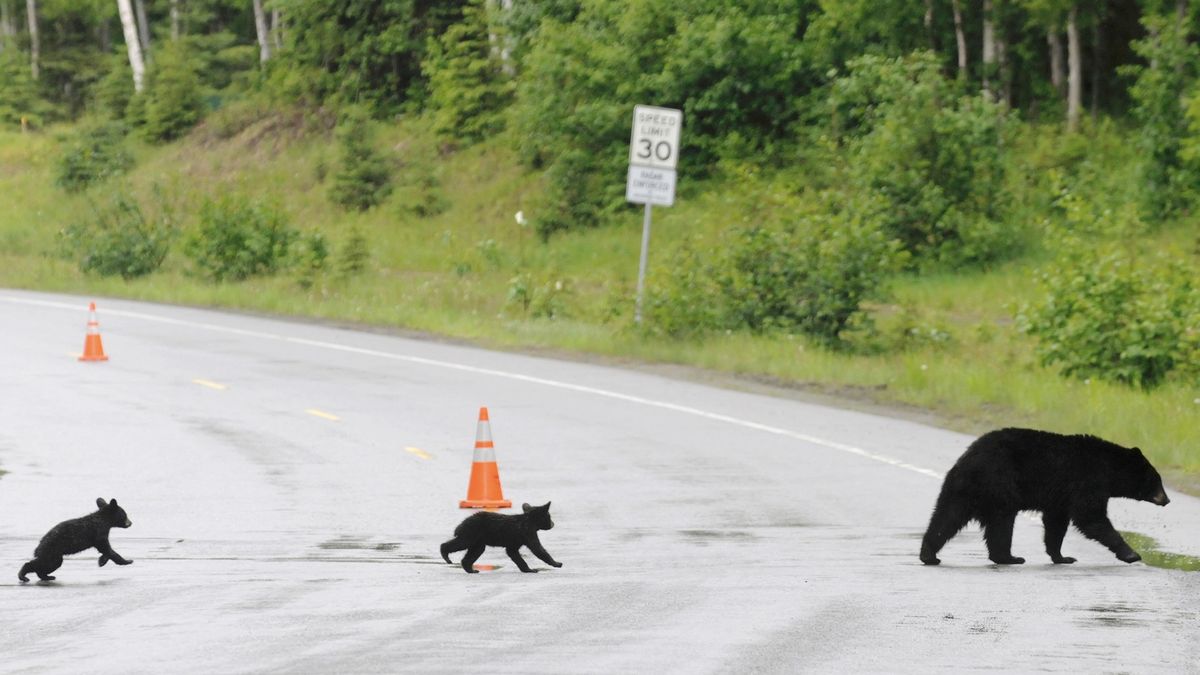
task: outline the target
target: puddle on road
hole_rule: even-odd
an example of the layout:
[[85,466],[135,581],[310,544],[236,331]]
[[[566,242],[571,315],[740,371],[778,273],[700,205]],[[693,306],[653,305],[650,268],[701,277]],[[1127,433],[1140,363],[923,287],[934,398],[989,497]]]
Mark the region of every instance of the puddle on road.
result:
[[350,537],[339,537],[339,538],[318,544],[318,548],[329,550],[361,550],[390,551],[395,550],[401,546],[396,542],[367,543]]
[[1152,538],[1138,533],[1122,531],[1121,534],[1130,546],[1142,556],[1142,562],[1153,567],[1193,572],[1200,571],[1200,558],[1187,555],[1161,551],[1158,548],[1158,542]]

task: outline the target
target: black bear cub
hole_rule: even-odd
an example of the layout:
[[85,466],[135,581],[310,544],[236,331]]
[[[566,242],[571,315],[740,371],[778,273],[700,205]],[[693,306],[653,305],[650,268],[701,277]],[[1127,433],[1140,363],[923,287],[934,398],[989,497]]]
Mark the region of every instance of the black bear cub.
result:
[[529,573],[539,571],[530,568],[520,554],[519,549],[525,545],[538,558],[555,568],[560,568],[563,564],[554,560],[541,544],[538,535],[538,530],[550,530],[554,526],[549,513],[550,501],[543,506],[532,507],[526,503],[522,505],[522,514],[508,515],[491,512],[478,512],[464,519],[454,530],[454,538],[441,545],[441,555],[447,563],[453,564],[449,557],[450,553],[463,550],[467,551],[460,563],[467,573],[477,573],[473,566],[487,546],[503,547],[521,572]]
[[1061,546],[1069,525],[1073,523],[1082,534],[1108,547],[1121,561],[1132,563],[1142,559],[1116,531],[1107,516],[1107,499],[1119,496],[1165,506],[1169,501],[1158,473],[1138,448],[1127,448],[1090,435],[1064,435],[1029,429],[1007,428],[986,433],[971,444],[947,474],[922,543],[919,559],[928,566],[941,563],[937,556],[943,545],[973,519],[981,524],[990,560],[998,564],[1022,564],[1025,559],[1011,555],[1011,544],[1015,517],[1021,510],[1041,511],[1046,552],[1055,564],[1073,563],[1076,559],[1062,555]]
[[113,550],[109,542],[109,532],[112,527],[127,528],[131,526],[131,521],[115,499],[108,502],[99,497],[96,501],[99,510],[88,515],[59,523],[44,536],[36,548],[34,559],[24,564],[17,575],[21,582],[28,582],[27,574],[34,571],[41,580],[54,580],[50,574],[62,565],[64,555],[70,555],[94,547],[101,553],[97,563],[103,567],[110,559],[118,565],[127,565],[132,563]]

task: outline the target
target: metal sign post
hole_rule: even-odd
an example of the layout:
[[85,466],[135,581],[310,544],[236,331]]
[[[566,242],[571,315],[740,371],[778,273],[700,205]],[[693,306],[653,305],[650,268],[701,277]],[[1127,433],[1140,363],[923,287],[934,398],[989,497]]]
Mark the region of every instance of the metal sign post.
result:
[[671,206],[674,201],[677,159],[682,118],[682,112],[674,109],[635,105],[630,150],[630,164],[627,179],[626,201],[644,204],[643,232],[638,274],[635,313],[635,323],[641,325],[642,309],[651,225],[651,205]]

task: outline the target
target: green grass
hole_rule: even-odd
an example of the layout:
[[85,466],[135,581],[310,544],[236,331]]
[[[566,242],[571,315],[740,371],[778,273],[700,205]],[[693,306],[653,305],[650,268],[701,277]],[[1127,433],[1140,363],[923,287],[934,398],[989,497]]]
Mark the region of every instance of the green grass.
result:
[[1160,551],[1158,542],[1151,537],[1131,532],[1121,532],[1122,535],[1130,546],[1142,556],[1142,562],[1153,567],[1193,572],[1200,571],[1200,558],[1186,555]]
[[[158,275],[133,281],[85,276],[56,254],[56,232],[89,212],[91,195],[67,195],[53,186],[53,160],[59,150],[52,134],[0,134],[0,195],[20,195],[0,208],[0,285],[304,316],[455,336],[491,347],[599,357],[622,362],[684,365],[683,374],[734,384],[797,389],[890,408],[974,434],[1003,425],[1030,426],[1071,433],[1091,433],[1142,448],[1178,485],[1200,484],[1200,392],[1177,382],[1149,392],[1096,382],[1066,380],[1037,364],[1030,341],[1013,327],[1014,308],[1037,297],[1036,271],[1043,262],[1036,253],[985,272],[902,277],[896,281],[892,300],[871,308],[886,351],[858,355],[825,350],[797,337],[729,334],[682,341],[648,336],[631,328],[641,224],[640,211],[632,208],[605,227],[560,235],[545,243],[513,220],[518,209],[534,215],[542,190],[540,175],[522,170],[502,140],[442,156],[424,121],[408,120],[381,130],[379,143],[397,163],[397,190],[382,206],[362,214],[342,212],[327,199],[328,184],[337,164],[337,148],[327,134],[292,136],[265,119],[228,141],[213,141],[201,133],[169,146],[137,146],[138,166],[126,181],[135,193],[148,198],[156,182],[174,200],[187,228],[203,200],[232,190],[275,201],[301,230],[324,232],[336,251],[356,226],[368,236],[372,257],[367,273],[345,281],[328,274],[306,290],[290,275],[215,286],[191,275],[177,246]],[[667,271],[675,248],[687,237],[712,247],[726,228],[747,218],[788,212],[769,176],[756,178],[755,189],[718,181],[684,185],[676,207],[655,209],[650,261],[652,283]],[[549,299],[558,310],[553,318],[535,316],[508,298],[518,276],[534,289],[534,310]],[[448,210],[422,218],[411,207],[422,199],[421,180],[433,174]],[[1163,245],[1186,245],[1195,235],[1181,228],[1157,234]]]

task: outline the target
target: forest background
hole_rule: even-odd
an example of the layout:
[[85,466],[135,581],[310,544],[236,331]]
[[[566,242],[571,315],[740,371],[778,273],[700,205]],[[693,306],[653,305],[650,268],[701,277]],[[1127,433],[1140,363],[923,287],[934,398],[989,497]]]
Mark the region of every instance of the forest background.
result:
[[[287,314],[413,331],[499,347],[599,358],[723,383],[886,409],[973,433],[1010,424],[1091,433],[1143,449],[1183,487],[1200,484],[1200,300],[1195,210],[1200,194],[1200,9],[1187,0],[826,0],[664,3],[645,0],[0,0],[0,285]],[[631,118],[636,103],[683,110],[677,204],[655,210],[644,321],[633,310],[642,214],[623,199]]]

